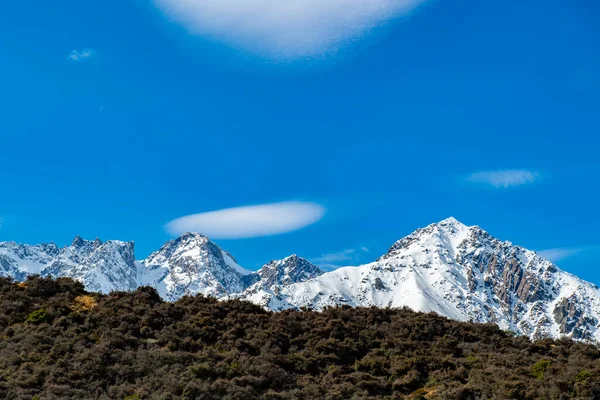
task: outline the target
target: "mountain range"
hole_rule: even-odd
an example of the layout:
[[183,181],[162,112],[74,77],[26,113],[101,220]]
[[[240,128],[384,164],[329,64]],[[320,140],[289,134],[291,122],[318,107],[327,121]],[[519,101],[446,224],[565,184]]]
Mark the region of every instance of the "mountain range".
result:
[[134,242],[86,240],[76,236],[71,245],[60,248],[53,244],[31,245],[0,241],[0,274],[22,282],[29,275],[68,277],[81,281],[89,291],[104,292],[133,290],[140,286],[153,286],[165,300],[174,301],[185,295],[203,294],[221,299],[235,298],[247,300],[274,311],[306,307],[318,310],[337,305],[388,307],[408,307],[417,311],[432,311],[456,320],[494,323],[507,330],[536,339],[546,337],[568,337],[578,340],[600,342],[600,288],[562,270],[532,251],[495,238],[477,226],[466,226],[452,217],[416,231],[393,244],[387,253],[370,263],[355,267],[346,267],[325,273],[309,261],[296,255],[267,263],[260,270],[252,272],[241,267],[234,257],[201,233],[188,233],[168,242],[144,260],[135,260]]

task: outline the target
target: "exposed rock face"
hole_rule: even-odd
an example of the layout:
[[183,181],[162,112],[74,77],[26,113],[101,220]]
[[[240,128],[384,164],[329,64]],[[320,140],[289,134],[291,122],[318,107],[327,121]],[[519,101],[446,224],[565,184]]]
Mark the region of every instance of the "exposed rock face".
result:
[[577,293],[573,293],[571,296],[563,298],[555,305],[553,313],[555,321],[559,324],[559,332],[575,339],[593,340],[595,331],[599,326],[598,315],[593,313],[593,311],[588,307],[589,301],[580,298]]
[[386,288],[383,282],[380,278],[376,278],[374,284],[375,289],[379,290],[383,290],[386,289]]
[[[490,236],[479,228],[474,226],[467,241],[459,246],[457,257],[458,263],[465,263],[470,267],[467,274],[470,288],[475,289],[481,283],[477,280],[480,274],[486,272],[483,277],[485,285],[492,288],[494,294],[508,306],[514,305],[513,296],[524,302],[530,302],[549,298],[548,290],[543,281],[538,279],[537,270],[533,272],[522,261],[527,258],[526,250],[515,246],[508,242],[502,242]],[[548,264],[544,267],[548,269],[552,265]],[[497,282],[503,282],[499,286]]]

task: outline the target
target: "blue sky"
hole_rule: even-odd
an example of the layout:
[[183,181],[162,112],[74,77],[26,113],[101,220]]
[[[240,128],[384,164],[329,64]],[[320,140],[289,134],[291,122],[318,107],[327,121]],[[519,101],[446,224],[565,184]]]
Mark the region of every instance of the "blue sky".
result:
[[[302,221],[270,227],[278,236],[228,235],[217,241],[249,269],[294,252],[332,266],[373,261],[398,239],[416,229],[452,215],[468,225],[479,225],[495,236],[535,250],[550,250],[560,267],[600,285],[599,184],[600,115],[598,105],[600,90],[600,7],[592,0],[503,2],[375,0],[376,9],[369,9],[362,0],[335,9],[344,0],[334,0],[330,9],[321,9],[314,0],[307,1],[306,10],[277,9],[261,18],[227,0],[221,9],[186,9],[179,0],[133,1],[63,1],[56,3],[7,2],[0,16],[0,110],[0,167],[3,172],[0,201],[0,240],[69,243],[75,235],[136,241],[136,253],[141,259],[177,232],[167,223],[183,216],[230,208],[275,203],[309,207],[289,212],[302,220],[307,211],[306,227],[286,233],[304,225]],[[245,209],[249,223],[256,225],[255,209]],[[251,0],[247,4],[277,1]]]

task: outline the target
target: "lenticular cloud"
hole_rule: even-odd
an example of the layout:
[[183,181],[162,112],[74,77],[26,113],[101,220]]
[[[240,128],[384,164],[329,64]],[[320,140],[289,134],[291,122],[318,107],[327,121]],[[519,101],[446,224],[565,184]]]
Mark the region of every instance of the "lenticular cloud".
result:
[[192,33],[224,41],[232,45],[273,57],[292,58],[318,56],[332,51],[366,34],[369,30],[397,17],[405,15],[426,0],[154,0],[155,4],[171,18],[181,23]]
[[206,234],[214,239],[240,239],[275,235],[294,231],[315,223],[322,219],[326,211],[324,207],[316,203],[304,202],[282,202],[276,203],[238,207],[208,212],[181,217],[170,222],[166,226],[166,230],[173,235],[179,235],[185,232],[198,232]]

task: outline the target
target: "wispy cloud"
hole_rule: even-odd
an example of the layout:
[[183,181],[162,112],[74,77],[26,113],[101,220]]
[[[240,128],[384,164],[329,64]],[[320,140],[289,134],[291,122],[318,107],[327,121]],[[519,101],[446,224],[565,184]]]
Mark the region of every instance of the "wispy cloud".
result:
[[496,188],[500,188],[504,189],[514,187],[526,185],[534,183],[539,179],[539,173],[535,171],[526,169],[506,169],[508,170],[485,171],[477,172],[470,175],[466,180],[471,183],[489,186]]
[[297,230],[315,223],[322,219],[326,212],[325,208],[319,204],[307,202],[281,202],[277,203],[238,207],[185,216],[169,222],[166,226],[166,230],[173,235],[178,235],[190,231],[203,233],[215,239],[238,239],[276,235]]
[[0,217],[0,228],[1,230],[5,222],[5,219],[2,217]]
[[369,30],[395,18],[408,14],[426,0],[203,0],[199,1],[181,0],[153,0],[158,8],[164,11],[167,16],[181,23],[192,33],[224,41],[232,45],[277,58],[293,58],[320,55],[336,49],[365,35]]
[[81,50],[73,50],[69,53],[68,58],[70,60],[74,62],[80,62],[89,59],[94,56],[95,52],[94,50],[90,49],[85,49]]
[[368,248],[364,246],[358,247],[360,248],[347,249],[335,252],[324,254],[319,257],[311,259],[310,261],[319,266],[325,269],[333,270],[343,266],[350,265],[359,261],[360,257],[365,253],[369,252]]
[[593,247],[576,247],[574,248],[555,248],[543,250],[537,252],[539,256],[553,262],[558,262],[563,260],[574,256],[589,250]]

